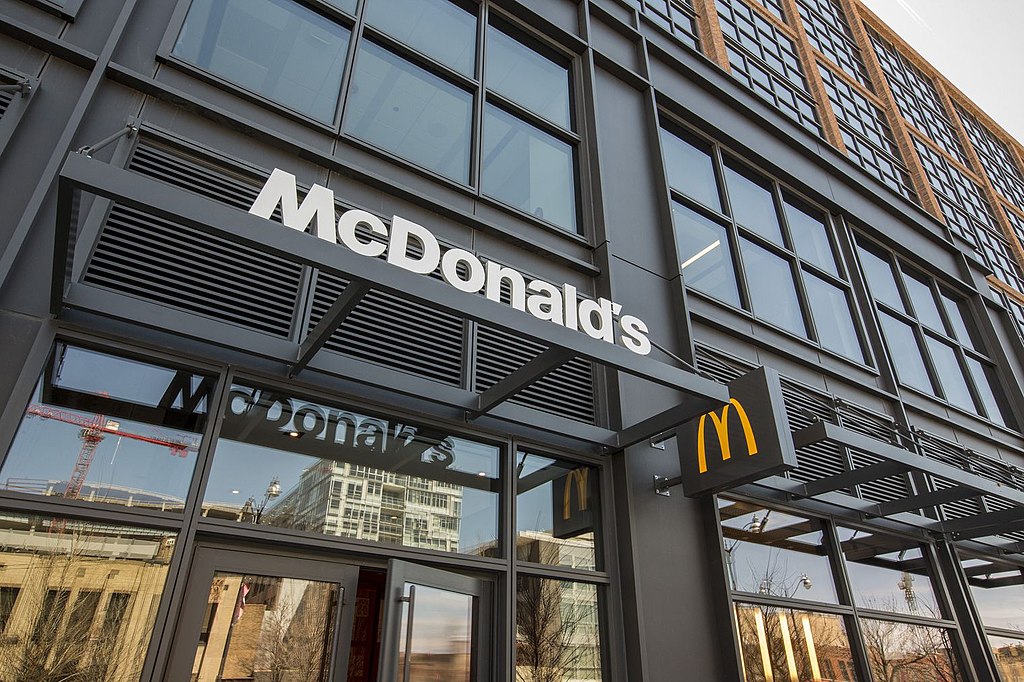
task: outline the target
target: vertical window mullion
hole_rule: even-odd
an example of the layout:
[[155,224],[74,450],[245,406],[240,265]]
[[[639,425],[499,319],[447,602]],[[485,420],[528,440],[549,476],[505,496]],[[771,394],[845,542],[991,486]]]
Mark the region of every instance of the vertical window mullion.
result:
[[723,214],[729,218],[729,223],[726,229],[732,252],[733,265],[741,306],[745,310],[752,312],[753,308],[747,282],[746,270],[743,263],[739,235],[725,178],[724,161],[720,144],[714,143],[712,147],[713,166],[718,187],[722,210]]
[[487,85],[485,81],[486,47],[486,38],[489,15],[489,6],[481,1],[477,14],[477,28],[475,66],[474,74],[478,83],[474,98],[474,109],[471,136],[471,145],[470,184],[479,194],[481,185],[483,136],[483,119]]

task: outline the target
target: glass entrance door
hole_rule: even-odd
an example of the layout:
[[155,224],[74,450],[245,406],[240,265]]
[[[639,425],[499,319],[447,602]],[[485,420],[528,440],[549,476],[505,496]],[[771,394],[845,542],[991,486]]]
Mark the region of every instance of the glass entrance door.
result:
[[348,654],[355,608],[351,608],[358,579],[358,568],[333,562],[252,552],[199,547],[193,564],[168,671],[168,679],[213,682],[225,680],[262,680],[277,682],[323,682],[343,678],[348,668]]
[[489,678],[491,660],[490,653],[490,582],[395,560],[389,563],[384,609],[384,625],[379,682],[425,682],[439,680],[450,682],[478,682]]

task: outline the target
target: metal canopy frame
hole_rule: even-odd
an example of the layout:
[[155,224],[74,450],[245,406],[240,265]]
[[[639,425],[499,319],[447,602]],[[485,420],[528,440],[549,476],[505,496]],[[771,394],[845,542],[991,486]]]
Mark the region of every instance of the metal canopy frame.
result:
[[[768,491],[770,497],[796,508],[819,514],[828,513],[876,528],[881,532],[905,530],[910,527],[920,535],[943,538],[957,543],[965,549],[991,554],[993,550],[1001,556],[1024,555],[1024,542],[1010,541],[1000,535],[1024,530],[1024,491],[992,481],[979,475],[834,424],[820,421],[792,433],[796,449],[829,442],[865,454],[874,460],[840,473],[805,483],[775,475],[737,488],[733,492],[759,499]],[[919,487],[907,486],[907,496],[889,501],[875,502],[856,497],[851,491],[854,486],[903,475]],[[984,498],[998,503],[999,509],[945,519],[938,506],[973,498]],[[949,487],[935,487],[936,480]]]
[[[507,421],[567,437],[598,451],[618,450],[639,443],[728,402],[727,387],[685,369],[672,366],[477,296],[460,292],[444,283],[353,252],[343,247],[325,248],[322,240],[148,177],[77,153],[68,156],[59,176],[57,216],[50,298],[51,312],[58,318],[68,309],[81,310],[231,348],[237,348],[284,363],[291,378],[307,369],[322,371],[327,364],[346,367],[346,378],[380,387],[396,386],[396,390],[459,409],[465,421]],[[350,282],[317,325],[296,343],[73,281],[69,250],[78,222],[78,198],[83,193],[103,198],[166,220],[345,278]],[[482,393],[444,386],[347,357],[343,363],[325,362],[319,351],[370,289],[390,293],[435,309],[492,326],[546,346],[544,351]],[[616,431],[508,404],[507,400],[573,358],[584,359],[679,392],[678,402],[662,412]]]

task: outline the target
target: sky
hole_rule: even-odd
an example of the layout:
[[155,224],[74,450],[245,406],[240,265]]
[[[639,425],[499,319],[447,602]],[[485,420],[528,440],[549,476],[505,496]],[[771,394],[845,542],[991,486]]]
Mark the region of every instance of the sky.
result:
[[1018,141],[1024,142],[1024,44],[1019,29],[1024,23],[1024,0],[876,0],[862,0],[866,5],[930,63]]

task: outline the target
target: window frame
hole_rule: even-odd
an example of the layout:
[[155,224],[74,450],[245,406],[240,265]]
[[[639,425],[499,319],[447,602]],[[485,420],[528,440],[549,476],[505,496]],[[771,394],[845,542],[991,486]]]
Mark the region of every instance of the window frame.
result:
[[66,0],[62,3],[59,3],[54,0],[24,0],[29,4],[40,8],[50,13],[72,22],[76,19],[79,12],[85,0]]

